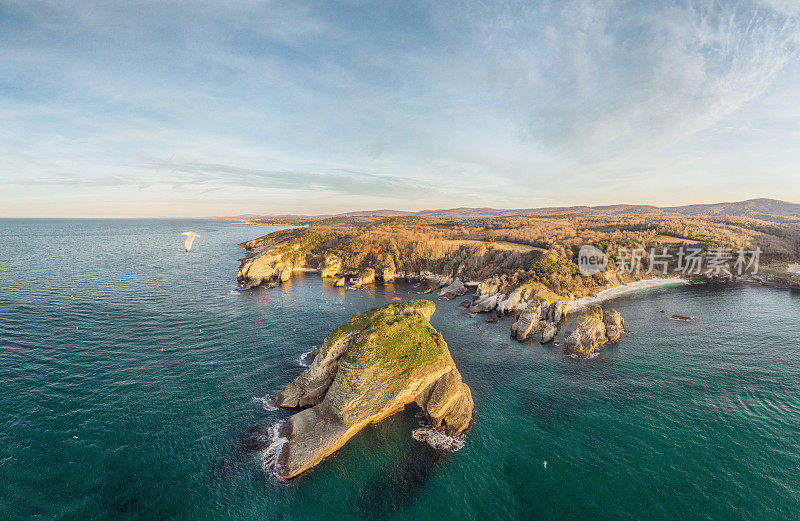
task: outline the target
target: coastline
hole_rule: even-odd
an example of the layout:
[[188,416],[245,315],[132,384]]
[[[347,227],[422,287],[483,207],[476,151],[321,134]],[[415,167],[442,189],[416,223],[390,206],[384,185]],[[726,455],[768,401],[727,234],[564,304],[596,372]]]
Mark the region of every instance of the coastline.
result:
[[655,288],[673,285],[683,285],[690,284],[689,280],[678,277],[673,277],[669,278],[663,277],[662,278],[644,279],[605,289],[599,292],[594,296],[590,296],[569,300],[567,312],[570,313],[582,310],[591,305],[595,304],[599,304],[640,291]]

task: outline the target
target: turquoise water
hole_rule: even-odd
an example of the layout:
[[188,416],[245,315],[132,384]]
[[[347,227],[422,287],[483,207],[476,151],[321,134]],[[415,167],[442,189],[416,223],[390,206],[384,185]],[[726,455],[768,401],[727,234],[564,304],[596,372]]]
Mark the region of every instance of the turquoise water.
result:
[[[409,436],[418,423],[413,411],[404,412],[357,435],[338,453],[295,481],[277,484],[262,468],[259,435],[288,412],[266,410],[258,399],[276,391],[303,371],[296,358],[320,343],[328,331],[355,313],[397,297],[417,296],[406,284],[347,291],[324,286],[318,276],[308,275],[275,289],[232,294],[241,248],[235,244],[270,230],[212,221],[0,220],[0,519],[248,519],[725,519],[797,519],[800,512],[800,293],[751,287],[694,287],[658,289],[613,303],[635,333],[588,362],[565,358],[557,348],[510,340],[508,319],[490,325],[456,307],[458,301],[439,301],[432,322],[443,334],[476,402],[475,421],[460,452],[442,454]],[[190,255],[183,254],[183,230],[201,233]],[[691,323],[668,319],[672,312],[697,316]]]

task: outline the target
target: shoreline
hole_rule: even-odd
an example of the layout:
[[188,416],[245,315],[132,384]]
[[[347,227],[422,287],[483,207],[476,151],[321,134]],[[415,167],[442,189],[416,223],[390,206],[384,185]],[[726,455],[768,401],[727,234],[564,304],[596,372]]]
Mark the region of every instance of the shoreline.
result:
[[690,284],[689,280],[679,277],[663,278],[646,279],[632,282],[621,285],[608,288],[599,292],[594,296],[582,297],[568,301],[568,308],[567,312],[571,313],[582,310],[593,304],[599,304],[643,290],[674,285],[685,285]]

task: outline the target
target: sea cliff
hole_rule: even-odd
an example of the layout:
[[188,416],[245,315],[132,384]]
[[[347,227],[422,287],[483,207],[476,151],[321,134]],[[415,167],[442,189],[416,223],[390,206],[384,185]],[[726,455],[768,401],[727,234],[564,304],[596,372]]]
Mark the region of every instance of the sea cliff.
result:
[[280,478],[291,478],[312,467],[337,450],[366,425],[378,422],[414,403],[418,405],[433,428],[449,436],[459,435],[468,427],[472,419],[473,403],[469,387],[463,382],[442,336],[430,325],[429,320],[435,309],[434,303],[425,299],[391,304],[354,315],[348,322],[332,331],[315,353],[310,367],[273,397],[273,403],[280,407],[310,407],[291,416],[281,427],[279,436],[287,440],[278,449],[274,471]]

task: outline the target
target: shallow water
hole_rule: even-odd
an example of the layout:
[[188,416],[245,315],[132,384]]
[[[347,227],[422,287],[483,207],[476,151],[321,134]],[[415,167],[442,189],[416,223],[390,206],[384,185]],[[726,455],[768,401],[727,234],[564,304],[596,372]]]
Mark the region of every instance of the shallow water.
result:
[[[311,273],[275,289],[232,292],[242,248],[236,244],[274,229],[231,225],[224,221],[131,220],[0,220],[0,515],[6,519],[313,519],[323,518],[408,519],[796,519],[800,511],[800,358],[797,347],[800,324],[800,293],[752,287],[676,287],[653,290],[613,302],[635,333],[588,362],[565,358],[558,348],[510,340],[508,318],[491,325],[457,308],[458,301],[439,301],[432,322],[443,334],[476,403],[475,422],[459,452],[440,452],[411,436],[420,425],[412,409],[365,430],[312,471],[288,483],[276,483],[261,466],[268,427],[288,414],[265,406],[262,400],[302,372],[298,357],[320,343],[328,331],[355,313],[400,297],[415,297],[415,287],[400,284],[355,290],[332,289]],[[189,255],[183,254],[183,230],[201,233]],[[690,323],[668,319],[673,312],[697,317]]]

